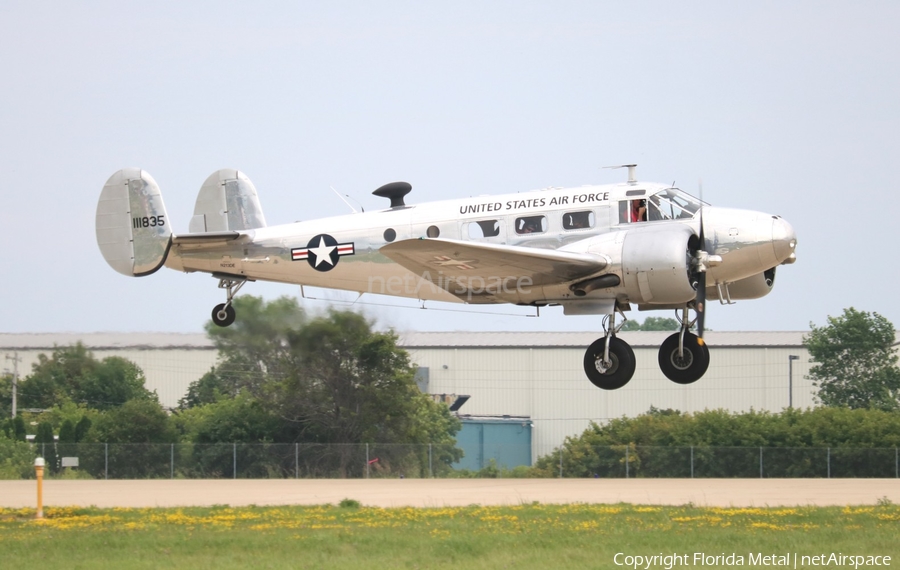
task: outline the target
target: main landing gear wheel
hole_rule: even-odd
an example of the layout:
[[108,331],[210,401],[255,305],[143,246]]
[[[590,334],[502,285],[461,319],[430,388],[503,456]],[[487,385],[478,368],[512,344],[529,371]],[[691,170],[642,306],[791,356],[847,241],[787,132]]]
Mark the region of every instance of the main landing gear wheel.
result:
[[234,308],[229,304],[219,304],[212,310],[212,319],[215,324],[221,327],[226,327],[230,325],[235,321],[236,315]]
[[676,383],[685,385],[693,383],[702,377],[708,368],[710,360],[709,348],[700,338],[690,332],[684,332],[683,349],[679,355],[679,341],[680,333],[676,333],[668,337],[662,344],[660,348],[658,358],[660,369],[667,378]]
[[612,390],[620,388],[627,384],[632,377],[636,367],[634,352],[628,344],[616,337],[609,337],[609,361],[604,363],[604,353],[607,337],[603,337],[591,344],[584,355],[584,370],[591,383],[597,387],[606,390]]

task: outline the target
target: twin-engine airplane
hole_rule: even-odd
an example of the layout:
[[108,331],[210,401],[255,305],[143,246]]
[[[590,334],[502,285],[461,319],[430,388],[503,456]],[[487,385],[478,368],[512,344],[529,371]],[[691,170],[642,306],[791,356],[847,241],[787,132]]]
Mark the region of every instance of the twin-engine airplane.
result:
[[390,201],[388,209],[268,227],[254,185],[243,173],[225,168],[211,175],[201,187],[187,234],[174,234],[157,182],[147,173],[134,167],[113,173],[102,190],[96,214],[96,235],[103,257],[116,271],[129,276],[148,276],[164,265],[179,271],[212,273],[226,293],[226,302],[213,308],[212,319],[219,326],[229,326],[235,319],[233,297],[247,281],[263,280],[429,300],[480,304],[505,303],[528,306],[562,306],[565,315],[602,314],[604,335],[587,348],[583,369],[594,386],[609,390],[622,387],[631,379],[636,367],[633,349],[616,336],[633,304],[641,310],[676,309],[681,329],[663,342],[658,358],[661,371],[675,383],[690,384],[707,371],[710,351],[702,339],[706,296],[724,303],[762,297],[772,289],[777,265],[794,263],[796,239],[792,226],[778,216],[751,211],[713,207],[669,185],[636,181],[634,165],[629,165],[629,180],[622,184],[549,189],[491,197],[476,197],[408,206],[403,199],[412,187],[403,181],[386,184],[373,193]]

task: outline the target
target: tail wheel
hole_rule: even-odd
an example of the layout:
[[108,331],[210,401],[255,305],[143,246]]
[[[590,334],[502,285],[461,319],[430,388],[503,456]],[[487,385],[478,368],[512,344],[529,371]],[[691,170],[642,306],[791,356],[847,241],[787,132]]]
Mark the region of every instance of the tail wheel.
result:
[[690,384],[698,380],[704,375],[708,368],[710,359],[708,346],[699,337],[686,331],[683,342],[683,351],[679,355],[679,337],[680,333],[676,333],[666,338],[660,348],[658,357],[660,369],[667,378],[678,384]]
[[235,311],[232,305],[220,304],[213,309],[211,317],[215,324],[221,327],[226,327],[230,325],[235,321],[236,315]]
[[604,349],[607,341],[606,337],[597,340],[587,349],[584,359],[584,369],[588,378],[593,385],[604,390],[614,390],[622,387],[628,383],[633,376],[636,366],[634,352],[628,344],[616,337],[609,337],[609,361],[604,363]]

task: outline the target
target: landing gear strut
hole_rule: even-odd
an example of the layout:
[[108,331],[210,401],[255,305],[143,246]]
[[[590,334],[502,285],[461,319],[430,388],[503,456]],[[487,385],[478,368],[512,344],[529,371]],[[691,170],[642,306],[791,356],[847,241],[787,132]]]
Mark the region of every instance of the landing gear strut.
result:
[[690,384],[700,379],[705,373],[709,365],[710,357],[708,348],[703,339],[687,331],[694,323],[689,320],[688,308],[684,307],[681,319],[681,327],[680,331],[668,337],[662,344],[659,351],[658,360],[660,368],[664,375],[673,382],[680,384]]
[[226,303],[217,305],[213,309],[211,317],[214,323],[221,327],[226,327],[232,324],[236,318],[236,314],[232,304],[234,297],[241,288],[246,283],[245,279],[223,278],[219,280],[219,289],[226,289],[227,297]]
[[604,318],[603,325],[605,335],[591,344],[584,355],[584,370],[591,383],[597,387],[606,390],[612,390],[620,388],[629,382],[633,375],[636,367],[634,352],[628,344],[615,336],[621,326],[615,327],[615,313]]

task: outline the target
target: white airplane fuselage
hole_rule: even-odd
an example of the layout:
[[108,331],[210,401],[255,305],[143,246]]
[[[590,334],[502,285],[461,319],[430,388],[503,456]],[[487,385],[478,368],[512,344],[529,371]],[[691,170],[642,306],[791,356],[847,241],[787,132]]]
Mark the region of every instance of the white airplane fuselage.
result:
[[[248,230],[246,242],[222,245],[213,249],[185,244],[173,245],[164,265],[170,268],[190,272],[198,271],[261,280],[449,302],[494,302],[487,296],[458,297],[441,286],[442,267],[469,259],[436,260],[433,271],[424,274],[411,271],[382,254],[380,249],[390,243],[410,239],[435,238],[584,253],[608,254],[603,244],[588,239],[609,234],[624,239],[629,231],[645,231],[680,225],[699,235],[700,217],[632,222],[621,220],[619,204],[671,188],[661,184],[635,183],[533,191],[506,195],[477,197],[420,204],[373,212],[359,213]],[[734,283],[762,273],[792,258],[796,241],[792,227],[780,217],[753,211],[703,206],[706,251],[722,261],[708,269],[708,286]],[[514,301],[507,296],[501,301],[532,305],[588,303],[595,298],[608,298],[613,291],[599,290],[580,298],[575,296],[566,283],[546,286],[523,286],[515,289]],[[311,262],[308,257],[292,258],[292,251],[318,245],[310,240],[322,234],[332,236],[338,244],[353,244],[333,262],[321,255]],[[516,220],[534,216],[545,216],[545,227],[534,233],[517,233]],[[565,227],[565,215],[589,212],[592,227]],[[470,228],[474,224],[494,221],[498,224],[496,236],[480,236]],[[613,294],[621,304],[632,300],[625,290]],[[654,299],[637,299],[642,308],[652,308]]]

